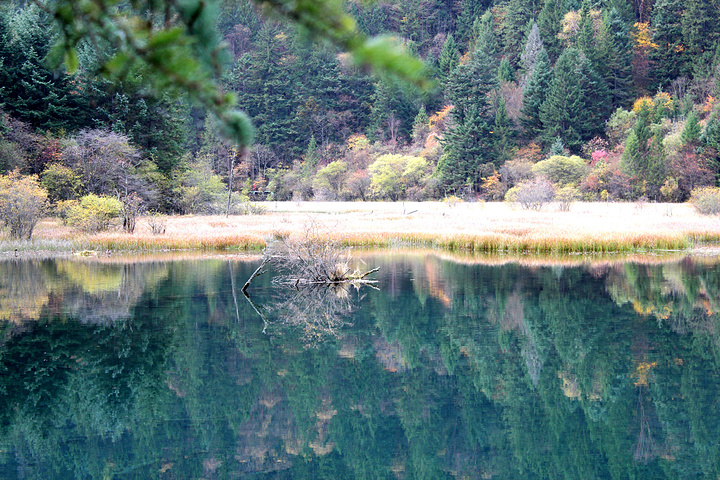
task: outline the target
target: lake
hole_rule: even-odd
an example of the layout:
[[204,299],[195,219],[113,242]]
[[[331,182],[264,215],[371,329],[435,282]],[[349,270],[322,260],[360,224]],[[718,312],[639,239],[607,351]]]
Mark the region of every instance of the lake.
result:
[[273,284],[271,271],[254,280],[246,298],[240,290],[260,262],[244,258],[166,258],[6,259],[0,264],[0,479],[107,478],[290,479],[717,479],[720,472],[720,267],[717,258],[602,260],[580,262],[453,258],[427,252],[362,255],[363,268],[380,267],[375,287],[294,290]]

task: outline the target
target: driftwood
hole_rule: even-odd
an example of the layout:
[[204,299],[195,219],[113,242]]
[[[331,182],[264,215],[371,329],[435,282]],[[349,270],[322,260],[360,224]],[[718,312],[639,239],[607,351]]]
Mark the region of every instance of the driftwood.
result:
[[259,267],[252,274],[245,283],[242,289],[243,294],[247,295],[247,289],[255,278],[265,272],[263,269],[269,261],[269,257],[264,256],[263,260]]
[[366,278],[371,274],[377,272],[378,267],[365,272],[356,268],[352,269],[349,265],[350,261],[349,251],[338,242],[332,239],[332,235],[327,233],[323,234],[318,232],[318,226],[310,222],[302,236],[298,239],[292,239],[286,238],[278,240],[266,248],[262,262],[245,284],[242,290],[244,293],[256,277],[264,272],[264,267],[270,263],[279,274],[271,280],[275,284],[299,288],[303,286],[328,286],[342,284],[364,284],[371,285],[378,282]]

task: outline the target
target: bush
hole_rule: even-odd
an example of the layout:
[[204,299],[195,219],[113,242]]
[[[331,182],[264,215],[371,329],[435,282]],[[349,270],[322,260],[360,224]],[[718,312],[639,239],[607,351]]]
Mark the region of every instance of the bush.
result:
[[704,187],[693,189],[691,193],[690,202],[698,213],[705,215],[715,215],[720,213],[720,188],[712,187]]
[[552,183],[562,186],[573,184],[578,185],[588,171],[588,167],[583,159],[577,156],[568,157],[559,155],[554,155],[547,159],[539,162],[532,167],[532,171],[537,175],[544,176],[548,178]]
[[59,201],[75,199],[81,187],[81,177],[68,167],[57,163],[52,163],[42,174],[41,183],[48,193],[49,199],[51,203],[55,203]]
[[566,186],[558,189],[555,195],[555,200],[558,202],[560,211],[569,211],[573,203],[580,197],[580,193],[578,189],[574,187],[570,186]]
[[65,224],[78,228],[86,232],[93,233],[109,229],[111,219],[119,217],[121,215],[123,207],[120,201],[112,197],[90,194],[83,197],[78,201],[68,201],[62,203],[61,208],[65,215]]
[[537,177],[537,178],[521,184],[507,192],[511,196],[506,195],[506,200],[511,201],[517,201],[525,209],[539,210],[547,203],[552,201],[555,194],[555,190],[553,184],[545,177]]
[[44,212],[47,198],[47,193],[39,185],[36,176],[23,176],[16,170],[0,177],[0,220],[9,230],[10,237],[16,239],[30,239],[35,226]]
[[152,213],[147,218],[148,227],[149,226],[153,235],[160,235],[165,234],[166,230],[167,220],[167,216],[163,214],[159,213]]

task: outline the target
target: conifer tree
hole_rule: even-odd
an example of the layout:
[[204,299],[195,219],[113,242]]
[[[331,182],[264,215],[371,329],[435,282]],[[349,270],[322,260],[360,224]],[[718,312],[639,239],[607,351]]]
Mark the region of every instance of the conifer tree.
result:
[[685,70],[685,50],[682,44],[682,26],[681,21],[684,2],[680,0],[657,0],[653,9],[651,22],[653,34],[652,41],[656,46],[649,54],[653,69],[653,81],[649,87],[658,88],[668,84]]
[[438,61],[438,75],[441,81],[444,81],[447,77],[454,69],[458,65],[460,53],[452,34],[449,34],[447,37],[440,54]]
[[478,49],[472,54],[469,62],[458,66],[448,79],[448,97],[454,107],[451,112],[453,125],[446,134],[443,143],[444,152],[436,170],[437,177],[445,187],[453,191],[457,191],[467,186],[478,188],[480,184],[480,165],[492,160],[493,145],[490,133],[494,120],[487,94],[495,87],[496,69],[492,58],[487,55],[485,51]]
[[526,27],[532,20],[534,14],[533,9],[533,3],[529,0],[510,0],[506,7],[502,25],[503,47],[504,56],[509,60],[511,66],[515,68],[519,62],[520,56],[523,50],[523,45],[526,35]]
[[597,51],[597,69],[607,85],[612,110],[621,107],[626,107],[630,99],[634,96],[632,91],[633,83],[632,69],[633,47],[628,26],[621,16],[617,9],[613,8],[603,15],[600,36]]
[[519,82],[521,87],[524,87],[532,74],[535,64],[541,51],[545,49],[540,35],[540,31],[537,23],[533,21],[531,28],[528,34],[524,50],[520,57],[520,77]]
[[493,146],[493,154],[492,161],[498,168],[512,158],[512,152],[514,132],[512,120],[509,118],[504,99],[499,97],[498,103],[491,135]]
[[696,73],[706,75],[708,68],[711,64],[720,31],[718,16],[719,11],[714,2],[703,0],[685,0],[681,22],[684,48],[692,60],[692,66]]
[[541,38],[550,59],[553,63],[560,55],[562,50],[562,46],[557,34],[560,32],[562,19],[566,11],[563,0],[545,0],[538,17],[538,25]]
[[588,59],[576,48],[568,48],[562,53],[555,66],[552,81],[546,98],[540,109],[540,113],[543,126],[543,136],[548,144],[559,135],[571,151],[578,151],[583,142],[603,132],[603,120],[607,112],[607,88],[602,80],[593,69]]
[[500,51],[500,47],[491,12],[487,10],[482,16],[476,19],[473,25],[473,33],[470,48],[470,52],[481,51],[494,61],[499,57]]
[[539,134],[543,128],[543,124],[541,120],[541,106],[544,102],[553,77],[552,69],[546,52],[543,47],[538,55],[529,79],[523,91],[523,97],[520,121],[526,135],[531,138]]
[[488,8],[492,2],[489,0],[461,0],[460,5],[460,11],[456,23],[456,40],[459,45],[463,46],[467,46],[473,35],[473,25],[476,20],[481,17]]
[[701,129],[698,116],[694,109],[693,109],[687,117],[683,130],[681,134],[681,140],[684,145],[696,145],[700,139],[701,133]]

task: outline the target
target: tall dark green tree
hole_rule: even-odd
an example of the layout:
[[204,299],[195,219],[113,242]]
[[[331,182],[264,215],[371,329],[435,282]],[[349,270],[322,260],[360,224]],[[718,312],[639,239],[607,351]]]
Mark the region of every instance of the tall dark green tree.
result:
[[499,97],[497,108],[491,134],[493,146],[493,156],[492,161],[498,168],[512,157],[514,142],[514,138],[515,134],[513,122],[508,115],[505,102],[503,98]]
[[495,85],[496,66],[493,59],[482,50],[476,50],[468,63],[459,65],[448,79],[448,97],[454,107],[451,112],[453,125],[447,133],[443,142],[444,151],[437,168],[436,174],[444,187],[450,191],[458,191],[464,188],[479,188],[482,172],[481,165],[492,161],[493,143],[490,132],[494,121],[488,95]]
[[652,40],[656,47],[651,50],[649,54],[653,71],[651,88],[657,88],[669,85],[671,81],[685,71],[686,52],[683,44],[681,20],[685,2],[679,0],[657,0],[653,9],[651,21],[652,29]]
[[458,64],[460,55],[460,52],[456,43],[453,35],[449,34],[446,39],[438,59],[438,74],[441,81],[444,81],[447,77],[455,68]]
[[540,114],[543,125],[543,136],[548,146],[558,136],[562,138],[566,146],[573,151],[578,151],[582,143],[602,133],[604,128],[604,119],[607,114],[607,88],[603,80],[593,69],[587,57],[577,48],[568,48],[561,55],[554,67],[553,78],[547,96],[540,109]]
[[530,0],[510,0],[505,8],[502,25],[503,49],[503,54],[509,61],[512,67],[516,68],[520,59],[527,35],[527,26],[531,23],[535,13],[533,9],[534,2]]
[[633,77],[632,73],[633,45],[628,26],[617,9],[613,8],[604,13],[596,51],[598,60],[595,66],[598,72],[603,78],[607,86],[612,110],[621,107],[626,108],[633,97]]
[[85,125],[88,120],[88,109],[83,107],[84,101],[83,92],[77,88],[78,79],[71,77],[60,71],[54,72],[45,67],[44,58],[48,51],[52,39],[49,20],[34,7],[28,6],[23,9],[17,10],[8,9],[0,12],[0,59],[3,68],[0,74],[0,102],[8,113],[36,128],[55,131],[64,130],[73,131]]
[[538,16],[538,25],[541,38],[550,58],[553,62],[557,60],[562,50],[562,44],[557,35],[561,30],[563,17],[566,11],[563,0],[545,0]]
[[707,75],[709,66],[711,66],[716,44],[720,35],[720,25],[718,19],[720,8],[715,2],[704,0],[688,0],[683,3],[684,8],[682,12],[681,23],[684,49],[690,58],[694,74]]
[[473,25],[476,19],[480,18],[483,14],[492,4],[492,0],[460,0],[460,11],[456,23],[456,39],[459,44],[463,46],[467,46],[473,35]]
[[543,124],[541,118],[541,107],[544,102],[553,77],[553,72],[549,60],[548,55],[545,49],[541,49],[538,55],[531,73],[528,82],[523,91],[523,97],[520,121],[527,137],[531,138],[536,136],[543,130]]

